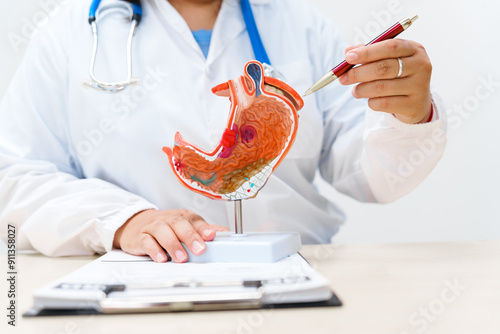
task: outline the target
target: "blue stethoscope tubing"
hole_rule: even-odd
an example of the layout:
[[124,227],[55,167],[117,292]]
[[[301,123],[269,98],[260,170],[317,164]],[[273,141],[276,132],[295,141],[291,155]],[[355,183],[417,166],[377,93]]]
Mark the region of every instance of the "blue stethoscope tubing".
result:
[[256,24],[249,0],[241,0],[241,7],[246,28],[251,42],[255,57],[259,62],[264,64],[272,65],[269,58],[263,43]]
[[[116,83],[108,83],[98,80],[94,73],[94,68],[97,51],[97,14],[101,0],[93,0],[90,7],[88,21],[91,26],[94,37],[94,44],[90,67],[90,76],[92,80],[84,83],[96,89],[112,93],[118,92],[131,85],[137,82],[137,79],[131,79],[131,49],[132,39],[136,28],[139,24],[142,18],[142,8],[140,0],[129,3],[132,7],[131,24],[132,24],[128,40],[128,49],[127,54],[128,70],[127,81]],[[281,74],[273,69],[256,24],[249,0],[241,0],[241,8],[244,20],[254,54],[256,60],[263,64],[266,75],[282,79]]]

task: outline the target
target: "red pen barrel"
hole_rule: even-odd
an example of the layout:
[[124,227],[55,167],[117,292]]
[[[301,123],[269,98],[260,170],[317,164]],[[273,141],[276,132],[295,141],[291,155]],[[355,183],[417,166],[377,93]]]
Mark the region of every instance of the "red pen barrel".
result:
[[354,67],[354,65],[347,63],[345,60],[341,62],[341,63],[331,70],[336,77],[338,78],[353,67]]
[[[367,46],[373,44],[386,40],[394,38],[404,31],[404,27],[399,23],[397,23],[377,37],[367,44]],[[345,60],[331,70],[336,77],[339,77],[352,68],[354,65],[347,63]]]

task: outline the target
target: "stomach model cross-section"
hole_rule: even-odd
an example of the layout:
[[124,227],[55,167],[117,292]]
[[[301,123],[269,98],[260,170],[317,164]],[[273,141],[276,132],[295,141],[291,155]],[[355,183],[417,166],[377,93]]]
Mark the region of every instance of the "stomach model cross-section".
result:
[[175,134],[174,148],[164,147],[163,151],[167,154],[172,169],[179,181],[189,189],[213,199],[222,200],[237,200],[253,198],[265,184],[272,173],[284,159],[295,139],[298,126],[298,112],[303,106],[303,101],[298,93],[282,81],[269,77],[264,77],[262,65],[256,61],[249,61],[244,68],[244,75],[235,80],[230,80],[211,89],[216,95],[230,98],[231,104],[229,119],[221,140],[214,150],[207,152],[184,140],[179,132]]

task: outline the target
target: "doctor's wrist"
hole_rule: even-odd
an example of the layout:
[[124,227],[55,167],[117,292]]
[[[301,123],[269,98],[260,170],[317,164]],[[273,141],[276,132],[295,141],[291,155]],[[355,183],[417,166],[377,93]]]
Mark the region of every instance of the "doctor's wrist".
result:
[[422,124],[431,122],[433,118],[434,114],[434,107],[432,103],[431,102],[430,109],[430,110],[426,116],[419,122],[416,124]]

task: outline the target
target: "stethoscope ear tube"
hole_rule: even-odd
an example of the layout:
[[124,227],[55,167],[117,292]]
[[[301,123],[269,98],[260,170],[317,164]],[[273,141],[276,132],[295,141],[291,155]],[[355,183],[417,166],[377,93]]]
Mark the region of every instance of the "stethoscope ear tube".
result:
[[[132,43],[136,28],[140,22],[142,15],[142,9],[140,5],[135,4],[131,4],[131,7],[124,4],[110,4],[100,9],[101,11],[97,12],[100,0],[94,0],[91,7],[89,15],[89,22],[92,29],[93,41],[93,45],[89,71],[91,81],[84,81],[84,85],[95,89],[111,93],[118,92],[129,86],[138,84],[139,79],[132,79]],[[114,83],[110,83],[99,80],[95,75],[94,69],[97,55],[98,43],[98,36],[97,21],[106,16],[106,12],[114,8],[118,10],[123,9],[128,10],[131,21],[131,25],[127,41],[127,76],[125,81]]]
[[140,1],[138,1],[139,5],[135,4],[132,4],[133,12],[132,20],[134,20],[138,23],[136,25],[138,26],[141,21],[142,17],[142,8],[140,4]]
[[[142,8],[140,0],[131,3],[133,13],[131,17],[131,20],[136,20],[138,26],[142,18]],[[96,21],[97,13],[101,0],[93,0],[89,12],[89,18],[88,20],[89,24]],[[118,6],[116,5],[111,4],[105,7],[111,8],[110,7]]]
[[91,5],[89,12],[89,17],[88,21],[91,25],[93,21],[94,23],[96,19],[96,13],[100,4],[101,0],[94,0]]

